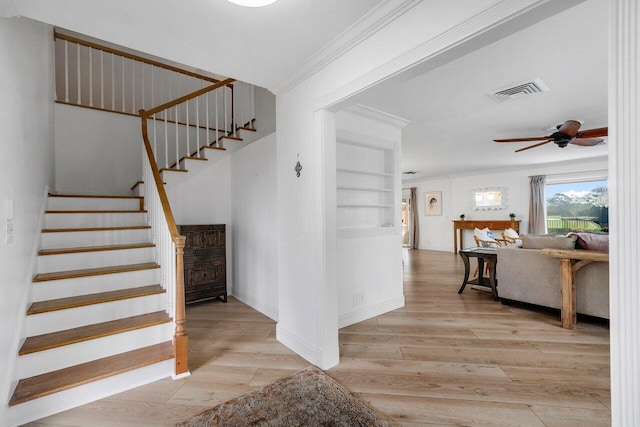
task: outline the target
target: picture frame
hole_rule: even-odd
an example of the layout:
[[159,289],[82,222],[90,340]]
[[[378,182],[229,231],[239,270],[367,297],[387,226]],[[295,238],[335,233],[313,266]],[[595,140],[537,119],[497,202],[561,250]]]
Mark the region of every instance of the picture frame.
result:
[[424,193],[424,197],[425,211],[424,216],[442,216],[442,191],[432,191]]

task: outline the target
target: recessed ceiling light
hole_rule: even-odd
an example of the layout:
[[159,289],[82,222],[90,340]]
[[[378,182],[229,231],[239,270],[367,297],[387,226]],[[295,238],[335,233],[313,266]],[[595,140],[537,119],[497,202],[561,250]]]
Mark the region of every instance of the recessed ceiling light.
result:
[[278,0],[227,0],[230,2],[241,6],[250,7],[261,7],[269,5],[273,3]]

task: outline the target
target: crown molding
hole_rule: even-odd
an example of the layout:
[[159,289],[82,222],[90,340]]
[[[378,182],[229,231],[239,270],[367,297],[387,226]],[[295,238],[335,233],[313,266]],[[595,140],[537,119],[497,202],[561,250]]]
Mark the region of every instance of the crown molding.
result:
[[275,85],[272,90],[275,95],[282,95],[296,86],[377,32],[382,28],[421,2],[423,0],[384,0],[373,9],[310,57],[293,72]]
[[550,10],[558,11],[558,7],[569,7],[584,0],[573,0],[561,3],[548,0],[500,0],[475,15],[452,28],[387,62],[329,94],[316,100],[316,109],[330,108],[352,96],[388,79],[392,78],[413,67],[434,59],[439,56],[451,50],[508,22],[513,19],[542,6]]
[[344,111],[364,118],[370,119],[399,128],[403,128],[410,123],[410,120],[381,111],[362,104],[355,104],[345,109]]
[[8,18],[20,16],[13,0],[0,0],[0,18]]

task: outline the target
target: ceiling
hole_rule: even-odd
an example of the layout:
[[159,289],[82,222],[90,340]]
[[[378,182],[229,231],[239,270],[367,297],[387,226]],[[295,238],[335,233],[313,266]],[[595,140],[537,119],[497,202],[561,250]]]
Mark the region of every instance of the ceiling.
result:
[[[589,0],[427,72],[417,67],[359,94],[352,101],[411,120],[403,132],[402,169],[418,173],[405,177],[411,180],[470,174],[502,168],[514,168],[607,156],[608,146],[559,148],[550,144],[521,153],[513,152],[527,143],[497,144],[492,139],[549,135],[549,127],[569,119],[584,120],[583,130],[607,125],[607,30],[608,0]],[[188,8],[181,2],[166,0],[83,0],[13,0],[17,14],[169,60],[240,79],[268,88],[274,88],[301,67],[307,60],[385,0],[281,0],[264,8],[244,8],[222,0],[191,0]],[[550,88],[548,92],[500,103],[487,94],[538,77]]]
[[312,55],[381,3],[381,0],[280,0],[266,7],[250,8],[239,6],[224,0],[189,0],[187,7],[184,1],[162,0],[82,0],[4,0],[14,2],[17,14],[62,28],[182,64],[249,82],[270,89],[294,72]]
[[[572,145],[562,149],[552,143],[519,153],[513,151],[534,143],[497,144],[492,139],[550,135],[550,127],[571,119],[585,121],[581,130],[607,126],[607,28],[609,4],[607,0],[590,0],[585,2],[421,75],[407,73],[408,77],[379,85],[358,96],[352,101],[410,120],[410,124],[403,130],[402,147],[402,171],[416,171],[416,175],[404,175],[405,181],[466,175],[492,170],[607,157],[608,146],[580,147]],[[539,77],[548,86],[549,91],[499,103],[487,94]]]

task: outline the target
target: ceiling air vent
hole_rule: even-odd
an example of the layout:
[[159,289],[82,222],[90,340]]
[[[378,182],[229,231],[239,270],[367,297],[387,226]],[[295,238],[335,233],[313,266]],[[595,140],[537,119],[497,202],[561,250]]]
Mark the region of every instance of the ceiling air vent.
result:
[[402,174],[408,175],[412,175],[418,173],[415,171],[405,171],[401,173],[404,173]]
[[549,89],[542,81],[539,77],[531,81],[527,81],[512,87],[501,89],[490,95],[498,102],[503,102],[531,95],[548,91]]

